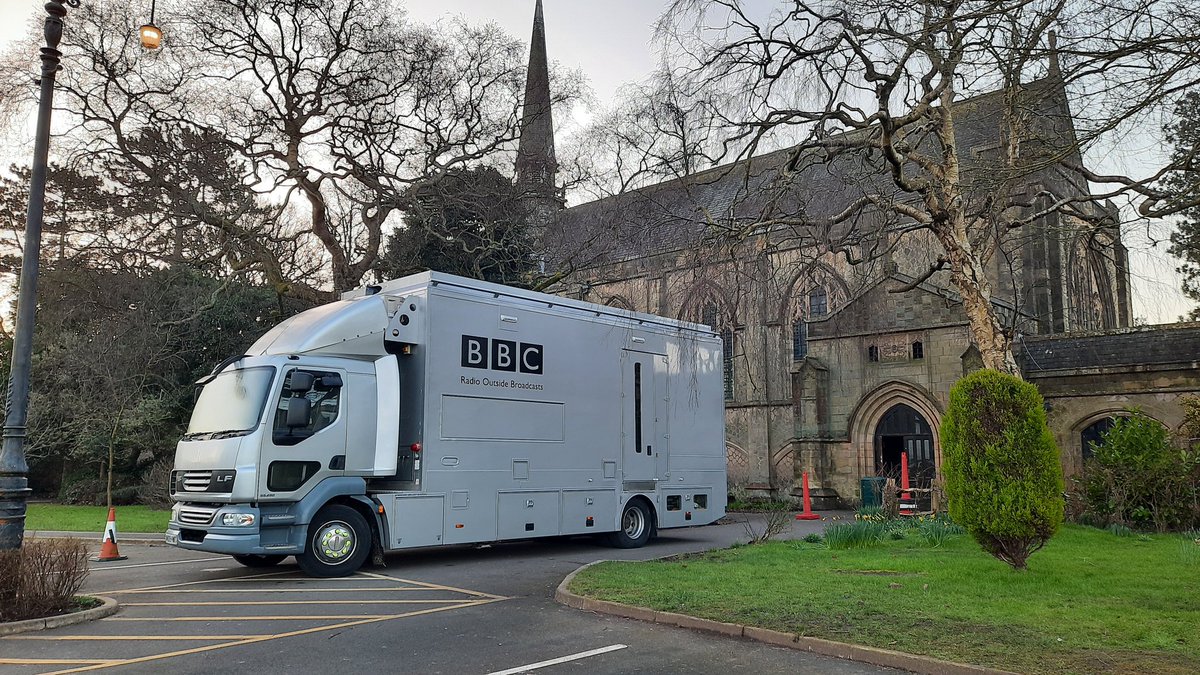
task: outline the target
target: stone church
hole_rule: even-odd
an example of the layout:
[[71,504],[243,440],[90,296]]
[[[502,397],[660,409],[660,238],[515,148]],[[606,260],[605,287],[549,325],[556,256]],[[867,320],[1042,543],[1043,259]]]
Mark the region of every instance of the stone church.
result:
[[[897,476],[904,452],[918,485],[933,481],[941,462],[938,433],[953,382],[983,364],[970,338],[962,305],[945,272],[926,276],[936,245],[918,233],[897,234],[880,222],[858,221],[835,242],[814,240],[787,229],[746,227],[788,208],[828,214],[844,208],[856,183],[881,179],[877,168],[835,163],[796,164],[796,153],[783,150],[567,208],[558,185],[541,0],[536,7],[516,173],[548,260],[574,269],[556,291],[580,299],[708,324],[723,336],[729,487],[776,497],[797,493],[803,472],[809,475],[818,509],[857,503],[862,477]],[[1090,443],[1117,417],[1135,405],[1173,429],[1183,420],[1178,397],[1199,391],[1200,324],[1132,328],[1128,259],[1114,205],[1089,199],[1083,178],[1052,164],[1025,177],[1027,194],[1078,199],[1078,217],[1049,214],[998,246],[987,268],[996,309],[1018,339],[1018,356],[1027,377],[1042,389],[1067,473],[1077,473]],[[999,91],[955,103],[962,165],[979,167],[1000,145]],[[1050,77],[1025,85],[1019,95],[1036,114],[1026,140],[1051,146],[1074,135],[1066,94],[1051,70]],[[748,233],[732,241],[729,231]]]

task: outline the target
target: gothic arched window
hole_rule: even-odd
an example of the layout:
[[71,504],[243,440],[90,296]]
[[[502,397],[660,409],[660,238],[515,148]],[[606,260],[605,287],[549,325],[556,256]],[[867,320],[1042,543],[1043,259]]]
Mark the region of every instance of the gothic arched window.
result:
[[1102,444],[1104,434],[1108,432],[1114,425],[1117,420],[1113,417],[1105,417],[1091,424],[1082,431],[1080,436],[1082,455],[1082,459],[1086,460],[1092,458],[1094,454],[1094,447]]
[[736,335],[733,329],[734,323],[731,317],[726,316],[716,302],[707,301],[697,306],[692,304],[693,309],[689,312],[685,312],[684,316],[691,316],[692,320],[710,327],[719,334],[723,342],[722,351],[722,370],[725,401],[734,400],[734,376],[733,365]]
[[793,339],[792,343],[793,351],[793,360],[799,360],[805,358],[808,352],[807,335],[807,322],[802,320],[798,320],[793,323]]
[[809,313],[811,317],[821,317],[827,315],[829,310],[828,303],[828,297],[826,291],[823,287],[818,286],[811,290],[808,297]]

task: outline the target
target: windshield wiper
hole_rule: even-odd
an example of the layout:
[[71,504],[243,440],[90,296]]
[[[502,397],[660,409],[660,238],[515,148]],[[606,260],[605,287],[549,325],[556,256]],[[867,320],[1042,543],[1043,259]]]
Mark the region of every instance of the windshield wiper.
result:
[[252,430],[242,429],[237,429],[235,430],[229,430],[212,432],[209,438],[210,440],[215,439],[227,438],[245,435],[249,433]]
[[198,385],[206,385],[214,379],[227,367],[235,362],[247,357],[249,355],[243,354],[229,357],[220,363],[207,375],[199,379],[196,383]]
[[184,440],[213,440],[234,437],[248,434],[252,430],[240,429],[232,429],[230,430],[197,432],[186,434],[181,438]]

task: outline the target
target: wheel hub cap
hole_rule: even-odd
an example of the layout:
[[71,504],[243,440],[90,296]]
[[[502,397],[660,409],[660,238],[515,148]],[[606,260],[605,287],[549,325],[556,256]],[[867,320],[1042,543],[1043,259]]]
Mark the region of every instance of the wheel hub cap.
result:
[[635,509],[631,509],[625,514],[624,521],[624,530],[626,535],[635,539],[640,536],[643,526],[641,513]]
[[322,530],[318,537],[318,546],[322,557],[328,560],[337,561],[347,557],[354,550],[354,538],[353,533],[348,526],[342,523],[336,523],[328,526]]

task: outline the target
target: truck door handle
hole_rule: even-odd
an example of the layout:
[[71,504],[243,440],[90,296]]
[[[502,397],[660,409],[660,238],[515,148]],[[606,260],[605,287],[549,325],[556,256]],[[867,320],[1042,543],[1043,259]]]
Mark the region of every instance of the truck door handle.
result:
[[647,444],[646,449],[646,453],[649,457],[652,453],[652,446]]

